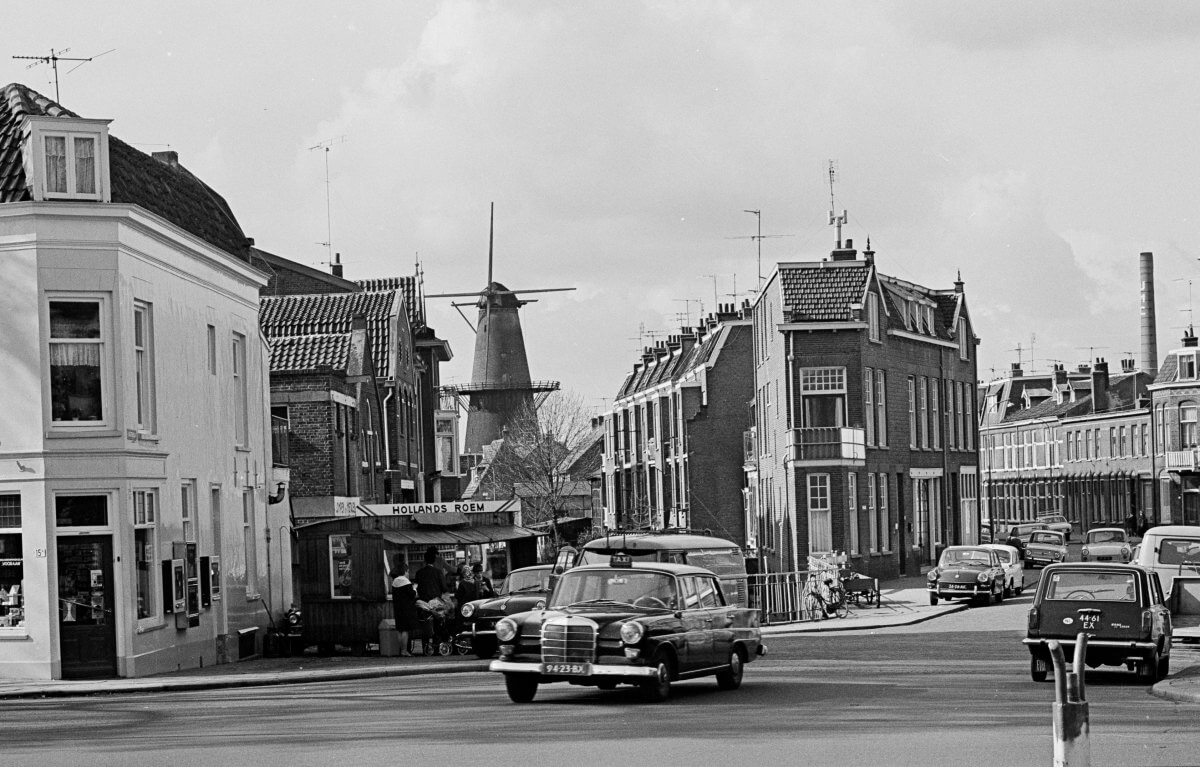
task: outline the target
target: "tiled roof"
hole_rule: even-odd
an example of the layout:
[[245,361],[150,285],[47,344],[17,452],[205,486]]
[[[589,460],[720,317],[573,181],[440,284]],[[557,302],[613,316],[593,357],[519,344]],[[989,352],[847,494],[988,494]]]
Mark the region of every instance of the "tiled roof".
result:
[[1164,358],[1154,382],[1157,383],[1171,383],[1176,381],[1178,376],[1178,358],[1176,353],[1168,353]]
[[399,291],[405,306],[411,326],[417,328],[425,325],[423,298],[418,295],[417,280],[415,276],[403,276],[365,279],[355,281],[364,291]]
[[[161,217],[216,247],[244,260],[248,260],[248,240],[225,200],[181,165],[169,165],[135,149],[109,134],[111,202],[137,205]],[[0,88],[0,203],[31,200],[23,158],[23,127],[26,116],[76,118],[80,117],[24,85],[14,83]]]
[[270,369],[272,373],[315,370],[325,368],[340,371],[346,370],[348,360],[349,340],[349,333],[326,333],[313,335],[281,336],[272,338],[270,343],[271,351]]
[[862,302],[871,268],[866,262],[820,262],[812,264],[781,265],[779,270],[784,311],[788,322],[821,321],[847,321],[851,319],[850,304]]
[[261,298],[260,328],[271,339],[293,336],[313,336],[331,334],[346,334],[350,331],[353,317],[363,315],[370,334],[376,375],[385,379],[390,377],[391,315],[399,296],[395,291],[381,291],[277,296]]

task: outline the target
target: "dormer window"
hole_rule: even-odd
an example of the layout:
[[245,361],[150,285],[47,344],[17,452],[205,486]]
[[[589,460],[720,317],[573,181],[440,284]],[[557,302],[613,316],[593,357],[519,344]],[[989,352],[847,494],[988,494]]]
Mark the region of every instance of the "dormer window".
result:
[[31,117],[26,118],[31,128],[25,148],[25,165],[34,200],[92,200],[104,202],[110,201],[107,120],[87,120],[76,118]]
[[1193,380],[1197,378],[1196,369],[1196,352],[1189,352],[1178,354],[1178,380]]

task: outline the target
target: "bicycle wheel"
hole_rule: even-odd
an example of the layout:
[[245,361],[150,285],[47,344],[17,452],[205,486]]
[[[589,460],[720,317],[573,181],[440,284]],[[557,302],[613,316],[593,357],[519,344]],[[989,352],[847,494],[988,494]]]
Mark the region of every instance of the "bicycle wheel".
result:
[[839,618],[846,618],[849,612],[845,593],[839,588],[835,587],[830,589],[829,606],[828,604],[830,614],[835,615]]

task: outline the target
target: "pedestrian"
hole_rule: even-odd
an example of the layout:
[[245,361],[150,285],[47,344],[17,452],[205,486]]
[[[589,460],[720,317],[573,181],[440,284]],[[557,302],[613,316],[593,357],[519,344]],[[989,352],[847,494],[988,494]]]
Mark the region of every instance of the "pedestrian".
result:
[[1144,511],[1140,516],[1140,520],[1138,532],[1139,537],[1144,537],[1151,525]]
[[1025,560],[1025,543],[1019,536],[1017,527],[1011,527],[1007,538],[1004,543],[1018,550],[1019,559]]
[[1137,519],[1131,510],[1125,521],[1125,525],[1127,532],[1131,537],[1138,533]]
[[486,598],[495,596],[495,590],[490,580],[483,573],[482,563],[476,562],[471,565],[471,577],[475,584],[478,595],[478,598]]
[[416,571],[414,578],[416,585],[418,599],[428,602],[439,597],[447,591],[443,570],[437,566],[438,552],[435,546],[429,546],[424,553],[424,565]]
[[419,626],[417,607],[417,594],[414,584],[407,576],[407,561],[402,557],[396,557],[393,569],[392,596],[395,627],[399,635],[399,655],[411,658],[410,636]]

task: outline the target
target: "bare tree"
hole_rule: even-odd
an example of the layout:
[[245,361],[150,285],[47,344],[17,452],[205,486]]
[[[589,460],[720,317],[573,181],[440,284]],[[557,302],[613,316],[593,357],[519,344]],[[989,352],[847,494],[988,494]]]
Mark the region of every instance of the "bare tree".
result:
[[557,523],[573,505],[579,507],[584,488],[590,505],[590,490],[586,481],[570,473],[570,465],[580,450],[597,435],[588,409],[578,395],[562,391],[552,393],[537,409],[532,406],[525,407],[508,426],[503,445],[488,469],[494,492],[518,495],[522,499],[523,519],[527,525],[549,522],[556,548],[562,544]]

